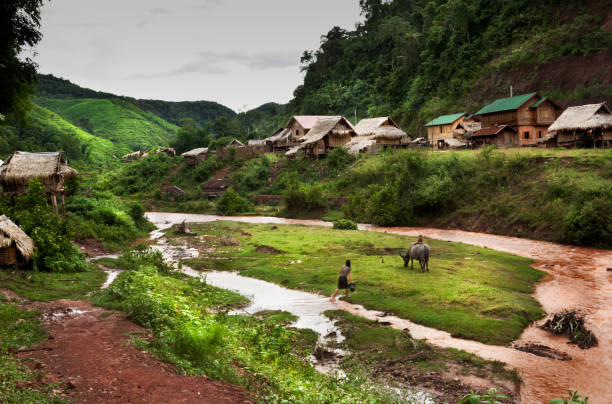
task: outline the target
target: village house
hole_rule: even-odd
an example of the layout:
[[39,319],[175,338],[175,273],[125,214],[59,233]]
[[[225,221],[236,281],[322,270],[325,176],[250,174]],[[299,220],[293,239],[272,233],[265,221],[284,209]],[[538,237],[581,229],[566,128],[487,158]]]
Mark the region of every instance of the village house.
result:
[[0,215],[0,266],[18,265],[26,262],[31,259],[34,249],[34,244],[32,240],[23,230],[4,215]]
[[519,147],[519,138],[518,131],[512,127],[507,125],[501,125],[493,127],[480,129],[467,137],[472,143],[473,147],[480,147],[490,145],[494,145],[500,148],[504,148]]
[[[461,113],[457,113],[439,116],[426,124],[428,136],[429,139],[434,148],[439,149],[443,149],[447,147],[457,147],[457,142],[452,141],[448,142],[449,139],[456,139],[454,133],[455,130],[459,124],[463,121],[467,114],[463,112]],[[457,141],[463,146],[463,142]]]
[[334,116],[305,115],[301,116],[293,116],[290,120],[286,127],[291,132],[290,137],[297,140],[305,136],[314,126],[319,119],[324,118],[341,118],[338,116]]
[[283,127],[274,132],[270,137],[264,139],[266,150],[268,152],[272,152],[285,151],[296,144],[297,144],[297,138],[291,137],[291,130]]
[[10,156],[7,160],[0,168],[0,184],[4,193],[10,195],[23,194],[27,193],[29,182],[36,177],[42,184],[45,192],[48,196],[53,206],[55,212],[58,213],[58,197],[60,195],[63,211],[65,210],[64,184],[67,179],[75,178],[78,174],[76,170],[68,166],[67,161],[63,152],[50,152],[32,153],[17,151]]
[[301,143],[288,151],[286,154],[289,157],[295,156],[299,150],[304,150],[308,156],[316,158],[320,156],[325,155],[334,148],[346,145],[356,135],[355,130],[350,122],[345,118],[341,116],[331,117],[319,118],[308,134],[300,139]]
[[400,148],[404,148],[408,147],[410,139],[406,133],[389,117],[380,117],[374,118],[362,119],[355,127],[356,136],[346,146],[350,153],[355,155],[361,152],[376,153],[381,147]]
[[548,128],[558,117],[562,109],[559,105],[547,97],[542,97],[536,92],[517,96],[498,99],[480,109],[476,114],[480,117],[483,129],[495,127],[502,125],[510,126],[518,132],[520,146],[535,145],[538,139],[546,137]]
[[196,166],[202,161],[206,160],[208,154],[209,148],[196,148],[183,153],[181,155],[184,159],[185,164],[191,166]]
[[567,108],[548,129],[548,136],[540,140],[538,143],[545,144],[549,146],[576,147],[608,147],[612,141],[612,115],[605,103],[598,103],[571,107]]
[[266,144],[265,139],[261,140],[255,139],[250,139],[249,141],[248,139],[247,147],[248,147],[252,150],[258,154],[262,154],[266,152]]
[[238,140],[239,139],[234,138],[224,147],[229,148],[242,148],[247,146],[245,144]]

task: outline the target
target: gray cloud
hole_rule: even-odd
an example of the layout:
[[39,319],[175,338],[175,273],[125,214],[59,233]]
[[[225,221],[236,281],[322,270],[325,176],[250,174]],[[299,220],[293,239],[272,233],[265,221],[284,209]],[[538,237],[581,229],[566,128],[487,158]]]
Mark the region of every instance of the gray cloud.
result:
[[230,66],[243,66],[255,70],[267,70],[298,66],[300,51],[273,51],[254,53],[232,52],[216,52],[205,51],[197,53],[198,59],[175,68],[164,72],[131,76],[127,79],[139,79],[169,77],[184,74],[226,74],[231,72]]

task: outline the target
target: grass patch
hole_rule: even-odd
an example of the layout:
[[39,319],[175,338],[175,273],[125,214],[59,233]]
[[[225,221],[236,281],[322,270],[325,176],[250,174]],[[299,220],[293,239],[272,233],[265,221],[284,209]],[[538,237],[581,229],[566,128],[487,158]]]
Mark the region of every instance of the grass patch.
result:
[[151,340],[140,339],[136,342],[138,346],[151,351],[160,358],[176,364],[180,370],[188,374],[201,375],[243,386],[251,391],[257,392],[262,402],[401,402],[395,393],[357,377],[350,377],[345,380],[334,379],[318,373],[308,363],[305,356],[312,351],[317,335],[311,331],[295,330],[283,325],[295,319],[290,314],[276,311],[259,312],[258,316],[229,315],[226,310],[244,304],[245,298],[233,292],[213,287],[194,279],[171,273],[161,273],[152,265],[143,265],[120,275],[112,285],[93,299],[96,304],[126,311],[132,320],[150,329],[152,336]]
[[38,319],[39,313],[35,311],[25,310],[13,304],[0,303],[0,400],[4,403],[62,403],[61,399],[54,396],[51,390],[52,386],[43,386],[36,389],[29,387],[31,383],[35,383],[39,373],[32,372],[19,360],[9,353],[7,349],[23,349],[28,348],[42,341],[45,335],[44,328]]
[[[506,344],[516,339],[527,325],[545,314],[537,302],[530,296],[543,273],[530,267],[531,260],[483,248],[434,240],[427,240],[432,250],[429,274],[404,268],[402,259],[396,253],[399,249],[407,247],[413,238],[403,236],[360,231],[348,231],[306,226],[278,226],[225,222],[193,224],[190,229],[199,234],[210,235],[199,242],[205,247],[216,246],[216,250],[211,256],[185,261],[195,269],[241,270],[243,275],[259,278],[289,287],[330,295],[336,286],[338,268],[349,258],[353,263],[353,277],[358,289],[348,300],[369,308],[387,311],[421,324],[448,331],[454,335],[493,344]],[[239,241],[241,245],[219,247],[218,237],[230,235]],[[272,255],[256,250],[261,244],[280,250],[284,254]]]
[[99,289],[106,279],[106,274],[96,266],[90,265],[90,270],[85,272],[67,273],[52,273],[0,270],[0,288],[5,288],[13,291],[23,297],[31,300],[42,301],[49,301],[61,299],[82,299],[87,297],[90,293]]

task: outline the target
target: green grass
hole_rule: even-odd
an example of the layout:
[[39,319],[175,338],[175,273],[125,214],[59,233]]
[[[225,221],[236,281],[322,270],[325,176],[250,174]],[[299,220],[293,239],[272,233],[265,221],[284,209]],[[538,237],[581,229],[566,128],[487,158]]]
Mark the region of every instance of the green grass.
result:
[[517,383],[521,381],[515,371],[507,369],[503,363],[495,361],[487,361],[467,352],[452,348],[446,349],[434,347],[421,340],[413,339],[408,332],[394,329],[374,321],[353,315],[341,310],[335,310],[324,313],[330,318],[334,320],[346,338],[341,344],[351,352],[352,358],[345,360],[343,364],[350,369],[353,359],[367,368],[385,368],[387,363],[401,363],[411,372],[422,375],[432,371],[440,373],[455,365],[462,370],[462,375],[473,375],[492,380],[507,380]]
[[202,375],[240,385],[259,395],[259,401],[268,403],[301,402],[309,403],[322,402],[350,403],[355,402],[400,402],[395,393],[356,376],[341,380],[325,376],[315,371],[305,358],[313,349],[317,336],[313,331],[292,330],[284,325],[294,319],[290,314],[282,312],[261,312],[256,316],[228,315],[227,310],[244,304],[245,298],[233,292],[210,286],[195,279],[172,273],[163,275],[155,267],[144,265],[124,273],[106,290],[95,296],[94,303],[126,311],[132,320],[152,330],[152,340],[139,339],[135,341],[141,349],[148,349],[163,360],[176,364],[180,371],[193,375]]
[[17,404],[26,403],[62,403],[61,399],[52,392],[53,385],[44,385],[33,388],[29,383],[36,383],[36,379],[40,376],[40,372],[31,372],[22,361],[17,359],[9,353],[8,349],[26,349],[42,341],[46,334],[44,328],[38,319],[39,313],[35,311],[25,310],[13,304],[0,303],[0,402]]
[[81,299],[85,298],[92,292],[98,290],[106,278],[106,274],[95,266],[91,265],[91,270],[86,272],[65,273],[28,272],[22,271],[0,270],[0,288],[6,288],[11,290],[23,297],[31,300],[44,301],[49,301],[61,299]]
[[[353,262],[353,279],[357,285],[357,292],[351,295],[349,301],[362,304],[367,308],[387,311],[421,324],[448,331],[457,336],[493,344],[506,344],[517,338],[527,325],[544,314],[537,301],[530,296],[543,273],[530,267],[531,260],[488,249],[434,240],[427,240],[432,250],[429,273],[406,269],[398,252],[415,239],[410,237],[361,231],[346,231],[315,227],[258,225],[226,222],[215,222],[190,226],[195,233],[219,236],[228,234],[240,241],[240,245],[219,247],[213,257],[188,260],[189,265],[197,269],[241,270],[241,274],[270,281],[294,289],[300,289],[330,295],[336,287],[338,269],[347,258]],[[255,251],[259,245],[269,246],[283,252],[275,255]],[[217,237],[200,242],[204,244],[219,245]],[[290,264],[300,259],[302,264]]]
[[133,150],[169,144],[175,137],[178,127],[149,112],[144,111],[127,101],[118,99],[54,99],[39,97],[35,97],[33,102],[53,111],[74,124],[78,124],[86,120],[91,133],[96,136],[110,141]]

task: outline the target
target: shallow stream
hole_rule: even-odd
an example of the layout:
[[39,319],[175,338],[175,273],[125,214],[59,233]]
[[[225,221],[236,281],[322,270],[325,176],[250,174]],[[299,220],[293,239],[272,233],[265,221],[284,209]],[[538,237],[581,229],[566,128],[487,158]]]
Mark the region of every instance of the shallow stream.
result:
[[[565,396],[568,388],[589,396],[589,403],[612,404],[612,371],[612,272],[606,270],[612,266],[612,252],[488,234],[428,228],[385,228],[369,225],[358,225],[361,230],[384,232],[413,236],[423,234],[429,238],[459,242],[490,248],[534,259],[536,263],[534,267],[547,272],[548,276],[537,287],[535,297],[548,313],[566,309],[580,309],[587,313],[587,323],[599,340],[599,346],[585,350],[567,344],[566,337],[554,337],[532,325],[525,330],[517,342],[542,344],[569,355],[573,360],[561,361],[538,356],[507,347],[487,345],[478,342],[452,337],[449,333],[416,324],[409,321],[342,301],[332,303],[322,296],[286,289],[270,283],[224,272],[206,272],[207,281],[213,285],[234,290],[253,298],[253,308],[246,308],[251,312],[267,309],[288,311],[300,317],[296,325],[321,331],[322,336],[328,330],[333,330],[333,323],[320,318],[323,312],[330,309],[341,309],[374,320],[387,322],[391,327],[409,330],[413,337],[426,339],[434,345],[461,349],[478,355],[485,359],[502,361],[517,369],[523,382],[520,396],[523,403],[547,403],[551,398]],[[314,225],[330,227],[332,223],[315,220],[300,220],[271,217],[229,217],[208,215],[149,212],[146,217],[161,230],[182,222],[208,222],[218,220],[227,220],[254,223]],[[180,259],[178,252],[173,259]]]

